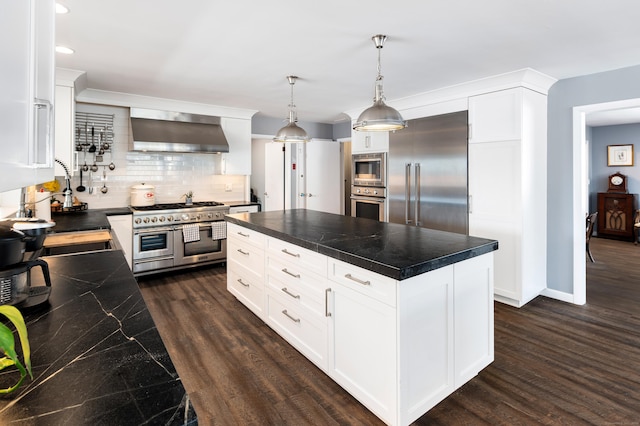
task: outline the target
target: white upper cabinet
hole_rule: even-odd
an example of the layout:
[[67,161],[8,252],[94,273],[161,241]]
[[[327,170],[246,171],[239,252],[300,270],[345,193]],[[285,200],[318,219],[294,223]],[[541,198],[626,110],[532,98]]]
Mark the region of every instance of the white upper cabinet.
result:
[[3,153],[0,163],[0,192],[44,182],[53,179],[54,162],[53,135],[54,63],[54,25],[55,13],[53,0],[42,0],[20,1],[0,0],[0,35],[6,41],[3,46],[3,64],[0,68],[0,114],[3,118],[0,130],[0,147]]
[[[61,85],[56,85],[55,92],[55,157],[67,165],[71,174],[77,171],[77,155],[75,150],[74,135],[75,112],[74,91],[73,87]],[[62,166],[57,163],[55,165],[55,176],[64,176],[65,172]]]
[[221,124],[229,145],[229,152],[223,154],[223,160],[222,173],[229,175],[251,175],[251,119],[243,119],[222,117]]
[[389,132],[365,132],[352,130],[351,148],[353,153],[382,152],[388,152],[389,146]]
[[522,90],[504,90],[472,97],[469,98],[469,143],[491,142],[520,139],[521,135],[522,97]]

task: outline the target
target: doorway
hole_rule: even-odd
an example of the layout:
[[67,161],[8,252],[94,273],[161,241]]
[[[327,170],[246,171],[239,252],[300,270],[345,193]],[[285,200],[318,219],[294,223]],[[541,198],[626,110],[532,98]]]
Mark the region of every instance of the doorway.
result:
[[573,220],[573,303],[581,305],[586,303],[586,265],[585,246],[586,242],[585,227],[585,214],[588,210],[588,178],[589,174],[587,134],[587,115],[607,111],[624,110],[632,108],[640,108],[640,99],[625,100],[573,107],[573,204],[572,208]]

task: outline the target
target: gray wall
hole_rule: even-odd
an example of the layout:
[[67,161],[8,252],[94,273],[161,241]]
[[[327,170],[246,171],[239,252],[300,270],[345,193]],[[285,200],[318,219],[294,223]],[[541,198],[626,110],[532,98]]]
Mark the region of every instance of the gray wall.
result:
[[[252,118],[252,134],[257,135],[275,135],[279,129],[286,125],[288,121],[287,119],[281,119],[257,115]],[[329,124],[299,121],[296,123],[306,131],[309,136],[313,138],[333,140],[333,125]]]
[[552,86],[548,95],[548,246],[547,254],[548,276],[548,287],[562,292],[573,293],[572,226],[572,204],[573,118],[573,107],[620,100],[640,98],[640,65],[627,68],[562,80]]
[[[628,188],[629,193],[636,194],[640,194],[640,166],[637,161],[638,155],[637,151],[640,147],[640,123],[620,125],[595,127],[591,128],[590,147],[591,168],[590,169],[590,184],[589,211],[593,212],[597,210],[597,192],[606,192],[608,187],[608,176],[614,173],[619,172],[627,176]],[[634,155],[634,166],[607,166],[607,145],[633,145]]]

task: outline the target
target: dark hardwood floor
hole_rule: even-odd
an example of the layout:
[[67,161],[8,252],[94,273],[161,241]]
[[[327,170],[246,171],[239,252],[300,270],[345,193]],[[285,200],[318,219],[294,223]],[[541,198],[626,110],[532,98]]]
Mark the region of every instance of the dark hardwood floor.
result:
[[[415,425],[640,425],[640,246],[625,242],[593,238],[590,247],[597,263],[587,262],[587,304],[581,307],[540,296],[519,310],[496,302],[495,309],[495,361],[477,376],[419,419]],[[226,291],[225,266],[138,279],[143,295],[198,414],[200,425],[374,425],[383,423],[288,344]]]

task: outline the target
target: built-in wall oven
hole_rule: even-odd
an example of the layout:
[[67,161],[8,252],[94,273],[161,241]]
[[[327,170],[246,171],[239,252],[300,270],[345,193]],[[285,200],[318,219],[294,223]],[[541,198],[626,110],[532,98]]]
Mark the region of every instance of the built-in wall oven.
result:
[[385,222],[387,221],[387,205],[386,188],[366,187],[355,186],[352,186],[351,203],[351,216],[356,217],[367,218]]
[[135,276],[167,271],[192,266],[218,263],[226,261],[226,224],[223,217],[229,211],[229,207],[217,202],[197,202],[190,205],[181,203],[167,204],[158,204],[151,206],[133,207],[133,259],[132,268]]
[[363,186],[386,187],[386,153],[366,153],[362,154],[352,154],[352,184],[356,186]]

